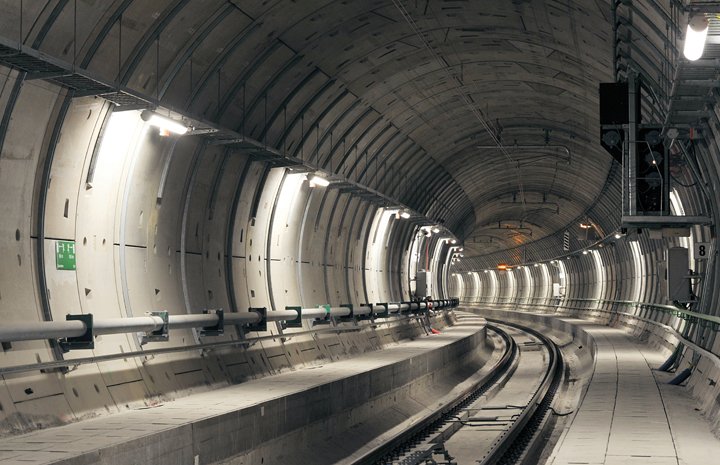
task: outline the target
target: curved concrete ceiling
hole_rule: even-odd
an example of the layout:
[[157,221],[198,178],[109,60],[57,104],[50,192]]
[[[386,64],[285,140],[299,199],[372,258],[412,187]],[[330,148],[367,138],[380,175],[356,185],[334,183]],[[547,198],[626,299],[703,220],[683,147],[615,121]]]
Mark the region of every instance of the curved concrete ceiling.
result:
[[[25,43],[36,41],[41,51],[79,63],[82,67],[148,95],[158,96],[165,105],[181,108],[379,190],[424,213],[466,240],[470,253],[481,254],[527,243],[558,232],[583,214],[604,188],[612,160],[598,145],[597,82],[612,80],[610,8],[590,0],[562,3],[551,1],[474,2],[324,1],[179,1],[78,3],[77,58],[73,58],[71,11],[67,8],[53,20],[50,4],[36,14],[51,26],[44,29],[40,20],[26,33]],[[515,146],[565,145],[572,155],[570,164],[558,148],[526,150]],[[477,238],[492,238],[490,249]],[[499,142],[503,148],[478,148]]]

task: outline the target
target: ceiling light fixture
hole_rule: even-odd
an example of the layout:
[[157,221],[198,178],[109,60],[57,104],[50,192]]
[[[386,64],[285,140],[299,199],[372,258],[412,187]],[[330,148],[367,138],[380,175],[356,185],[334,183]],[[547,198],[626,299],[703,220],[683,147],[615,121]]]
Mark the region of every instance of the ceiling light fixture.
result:
[[146,110],[141,113],[141,119],[151,125],[159,128],[163,130],[175,133],[181,135],[185,134],[188,130],[187,126],[171,118],[162,116],[150,110]]
[[583,255],[587,255],[588,251],[587,253],[587,250],[585,250],[581,253],[583,253]]
[[310,179],[309,177],[310,187],[322,186],[325,187],[329,186],[330,182],[326,179],[318,176],[317,175],[313,175]]
[[685,40],[684,54],[687,59],[691,61],[696,61],[702,56],[709,28],[709,19],[702,14],[691,16],[688,23]]
[[458,241],[454,239],[450,242],[453,244],[456,244],[457,242]]
[[621,238],[621,234],[620,233],[616,233],[615,236],[616,239],[620,239]]
[[406,219],[410,218],[410,213],[403,211],[400,215],[400,217]]
[[440,229],[436,227],[431,231],[434,233],[439,233],[440,231]]

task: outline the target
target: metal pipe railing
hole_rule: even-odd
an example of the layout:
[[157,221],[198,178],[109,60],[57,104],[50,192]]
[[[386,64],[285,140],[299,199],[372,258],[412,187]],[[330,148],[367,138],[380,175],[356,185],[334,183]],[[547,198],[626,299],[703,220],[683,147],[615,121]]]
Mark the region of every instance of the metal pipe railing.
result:
[[[720,317],[716,316],[703,314],[680,308],[675,306],[634,301],[629,301],[605,299],[562,298],[528,297],[479,297],[471,300],[463,300],[464,303],[479,303],[478,301],[506,300],[509,303],[519,303],[520,300],[534,300],[555,301],[546,305],[569,307],[562,302],[593,302],[601,304],[613,304],[634,307],[645,307],[685,319],[692,318],[696,318],[710,323],[711,327],[720,329]],[[589,310],[606,311],[599,308],[593,309],[584,307],[582,309]]]
[[[142,332],[149,333],[161,330],[166,324],[168,330],[217,327],[221,322],[225,325],[253,325],[263,322],[291,321],[299,317],[296,309],[289,309],[267,312],[264,316],[261,312],[252,310],[241,313],[225,313],[221,316],[214,313],[190,315],[167,315],[167,322],[161,316],[151,315],[140,317],[100,319],[92,321],[92,336],[98,335]],[[456,306],[460,301],[454,299],[437,301],[394,303],[384,303],[372,305],[363,305],[355,309],[351,306],[337,307],[325,306],[300,310],[302,319],[312,320],[356,316],[373,316],[381,314],[399,314],[405,312],[425,310],[429,308],[442,309]],[[89,328],[85,321],[71,320],[65,321],[10,323],[0,325],[0,342],[11,342],[48,339],[75,338],[86,336]]]
[[[567,310],[581,310],[612,314],[638,320],[658,326],[675,336],[680,341],[698,354],[704,356],[720,369],[720,356],[688,339],[677,329],[667,324],[648,318],[643,317],[632,313],[622,312],[612,309],[580,307],[579,306],[563,305],[555,303],[545,304],[534,303],[492,302],[493,305],[503,306],[508,305],[514,305],[528,307],[561,308]],[[651,307],[661,307],[664,309],[670,309],[681,310],[674,307],[656,304],[650,304],[642,302],[628,301],[620,301],[604,299],[562,299],[568,301],[597,302],[601,302],[628,304],[634,304]],[[700,318],[697,316],[689,316],[692,315],[698,315],[708,317],[707,320],[714,323],[716,317],[683,310],[683,311],[673,315],[688,314],[687,318],[680,317],[688,324],[691,318]],[[461,302],[461,303],[470,304],[477,304],[478,299],[474,299]],[[527,298],[515,298],[505,297],[506,300],[515,299],[527,300]],[[528,298],[534,300],[551,300],[546,298]],[[711,323],[711,327],[714,331],[718,330]]]

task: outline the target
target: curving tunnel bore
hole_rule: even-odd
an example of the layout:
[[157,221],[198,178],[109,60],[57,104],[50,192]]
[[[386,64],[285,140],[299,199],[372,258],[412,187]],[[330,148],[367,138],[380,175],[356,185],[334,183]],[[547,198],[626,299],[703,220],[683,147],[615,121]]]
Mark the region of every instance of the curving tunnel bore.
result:
[[[541,310],[590,319],[626,329],[674,358],[674,365],[698,367],[710,376],[690,376],[688,385],[713,419],[718,409],[710,379],[716,379],[718,304],[715,217],[718,206],[718,44],[709,39],[702,59],[691,63],[682,57],[683,31],[698,2],[621,1],[614,5],[587,0],[522,2],[292,1],[72,1],[20,2],[0,0],[0,252],[0,317],[3,327],[65,321],[67,315],[92,315],[95,321],[144,317],[150,311],[178,318],[219,309],[228,315],[293,308],[361,308],[365,304],[408,302],[418,297],[417,271],[429,270],[433,300],[498,309]],[[387,325],[365,331],[316,331],[319,322],[305,318],[300,329],[269,321],[266,333],[235,323],[216,336],[201,332],[205,326],[174,328],[166,341],[143,342],[138,332],[96,334],[93,349],[64,351],[58,338],[4,341],[0,368],[31,367],[3,378],[0,399],[3,434],[15,434],[217,388],[295,369],[349,358],[422,333],[420,326]],[[622,166],[600,145],[598,83],[626,80],[635,72],[647,83],[640,100],[644,117],[681,130],[669,149],[671,214],[706,218],[683,238],[625,231],[622,222]],[[665,251],[672,247],[688,247],[697,303],[673,309],[665,290]],[[188,129],[181,136],[144,121],[143,110],[168,118]],[[277,336],[208,351],[193,345]],[[123,358],[121,354],[181,346],[185,351]],[[75,366],[68,361],[90,355],[116,358]],[[710,244],[709,261],[694,255],[695,243]],[[596,231],[593,240],[578,239],[580,222]],[[374,323],[337,321],[331,327],[343,328]],[[717,19],[710,14],[710,37],[716,36]],[[448,324],[440,311],[432,324]]]

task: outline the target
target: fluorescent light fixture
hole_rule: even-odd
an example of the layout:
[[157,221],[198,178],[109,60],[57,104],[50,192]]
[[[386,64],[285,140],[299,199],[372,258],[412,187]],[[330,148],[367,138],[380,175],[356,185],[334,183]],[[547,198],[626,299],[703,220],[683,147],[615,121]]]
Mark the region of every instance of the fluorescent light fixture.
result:
[[309,177],[310,186],[313,187],[318,186],[322,186],[326,187],[330,184],[328,180],[324,178],[320,177],[316,175],[313,175],[310,179]]
[[402,212],[400,215],[400,217],[405,218],[403,219],[407,219],[411,217],[410,213],[406,212]]
[[162,130],[166,130],[181,135],[185,134],[188,130],[187,126],[171,118],[165,117],[149,110],[144,110],[141,115],[141,119],[151,125],[159,128]]
[[702,56],[704,49],[709,26],[709,20],[702,14],[690,16],[686,33],[684,52],[685,57],[691,61],[696,61]]

